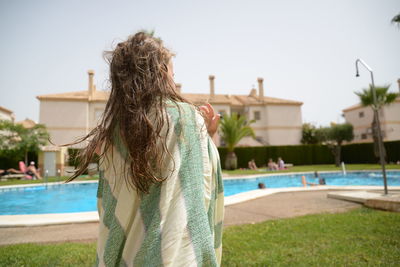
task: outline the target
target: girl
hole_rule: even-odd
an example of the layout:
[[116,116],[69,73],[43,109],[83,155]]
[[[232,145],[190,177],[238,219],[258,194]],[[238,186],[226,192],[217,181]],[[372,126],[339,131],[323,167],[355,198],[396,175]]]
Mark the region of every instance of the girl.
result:
[[111,92],[100,125],[80,141],[90,140],[87,146],[80,154],[81,163],[71,180],[83,173],[96,153],[101,157],[99,162],[100,174],[98,191],[99,231],[96,265],[103,266],[219,266],[221,259],[221,247],[223,212],[223,189],[218,152],[211,138],[217,129],[219,118],[210,105],[197,108],[182,97],[176,90],[173,78],[172,53],[164,47],[162,41],[144,32],[139,32],[118,44],[114,51],[105,53],[110,65]]

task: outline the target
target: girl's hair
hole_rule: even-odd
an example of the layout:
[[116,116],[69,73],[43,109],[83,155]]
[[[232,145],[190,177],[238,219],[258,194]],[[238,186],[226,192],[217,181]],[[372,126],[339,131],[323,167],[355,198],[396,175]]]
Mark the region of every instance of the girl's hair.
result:
[[[164,47],[162,41],[151,34],[141,31],[130,37],[125,41],[118,44],[114,50],[105,52],[105,57],[110,65],[110,72],[111,92],[99,125],[88,134],[73,144],[77,144],[86,140],[90,140],[88,144],[79,154],[79,164],[76,171],[67,182],[74,179],[85,172],[89,164],[94,158],[96,149],[101,145],[103,149],[99,156],[101,161],[105,157],[107,150],[116,143],[119,137],[126,149],[125,166],[129,171],[125,178],[126,182],[139,192],[148,193],[150,185],[161,182],[168,177],[162,177],[159,170],[165,156],[170,154],[166,146],[166,140],[168,133],[169,125],[167,125],[167,135],[160,133],[165,124],[169,124],[165,111],[166,99],[175,102],[188,102],[177,92],[173,79],[168,72],[168,65],[173,55],[168,49]],[[152,114],[150,119],[150,110]]]

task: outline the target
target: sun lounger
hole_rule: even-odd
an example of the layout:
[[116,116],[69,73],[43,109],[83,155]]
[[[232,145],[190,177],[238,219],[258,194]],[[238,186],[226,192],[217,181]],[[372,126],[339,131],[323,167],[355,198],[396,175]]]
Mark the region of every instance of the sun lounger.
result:
[[2,181],[6,181],[10,179],[19,179],[24,178],[27,176],[24,174],[7,174],[9,175],[4,175],[0,177],[1,182]]

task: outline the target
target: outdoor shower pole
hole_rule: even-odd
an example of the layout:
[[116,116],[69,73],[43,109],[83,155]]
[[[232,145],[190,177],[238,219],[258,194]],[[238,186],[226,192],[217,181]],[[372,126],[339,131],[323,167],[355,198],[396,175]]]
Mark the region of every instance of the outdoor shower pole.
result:
[[388,194],[387,185],[387,179],[386,175],[385,162],[383,148],[383,144],[381,130],[380,124],[379,113],[377,107],[377,99],[373,73],[372,69],[362,60],[361,59],[357,59],[355,63],[356,67],[356,77],[360,77],[359,76],[358,64],[360,63],[370,72],[371,78],[371,83],[373,98],[373,103],[374,103],[373,107],[374,115],[376,119],[376,123],[378,138],[378,143],[380,162],[382,170],[383,175],[384,187],[384,194],[386,195]]

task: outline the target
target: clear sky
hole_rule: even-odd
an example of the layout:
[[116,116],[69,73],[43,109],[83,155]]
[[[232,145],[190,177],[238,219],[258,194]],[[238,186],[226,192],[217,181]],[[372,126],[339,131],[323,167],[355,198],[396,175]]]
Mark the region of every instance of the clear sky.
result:
[[369,85],[370,75],[362,68],[360,78],[355,78],[355,60],[359,57],[366,61],[374,70],[376,85],[391,84],[391,91],[398,91],[397,80],[400,76],[400,29],[389,22],[400,10],[400,0],[338,0],[316,1],[307,0],[253,1],[207,1],[110,1],[0,0],[0,105],[13,110],[18,121],[27,117],[37,121],[39,117],[39,102],[36,95],[87,90],[87,69],[95,69],[97,89],[107,89],[107,65],[102,57],[102,52],[113,47],[117,42],[140,29],[154,30],[177,55],[175,59],[175,81],[183,84],[182,92],[209,93],[208,74],[216,75],[216,93],[231,94],[248,94],[253,84],[257,87],[257,77],[264,77],[265,95],[304,102],[302,109],[303,121],[323,125],[340,118],[341,110],[359,101],[353,92]]

